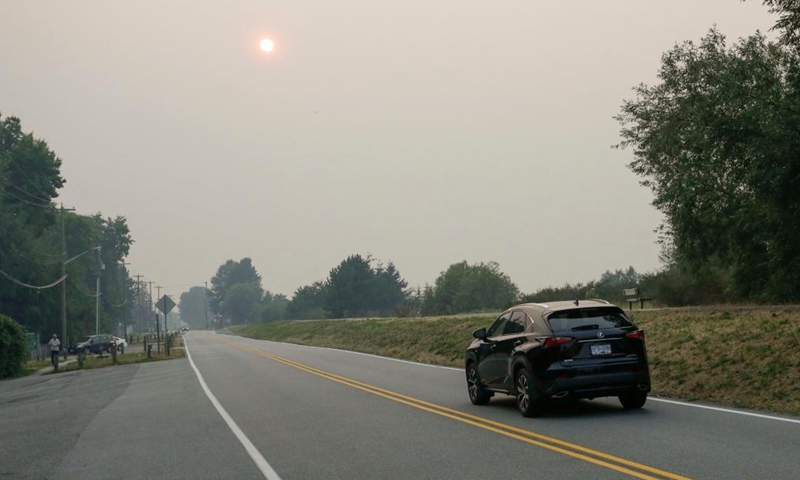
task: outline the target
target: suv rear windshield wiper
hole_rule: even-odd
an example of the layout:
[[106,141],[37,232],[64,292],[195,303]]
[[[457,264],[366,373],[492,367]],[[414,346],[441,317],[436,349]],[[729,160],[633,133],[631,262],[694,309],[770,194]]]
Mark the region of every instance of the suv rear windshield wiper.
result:
[[590,324],[586,325],[583,325],[571,328],[572,331],[587,330],[591,330],[600,328],[599,327],[599,325],[595,324]]

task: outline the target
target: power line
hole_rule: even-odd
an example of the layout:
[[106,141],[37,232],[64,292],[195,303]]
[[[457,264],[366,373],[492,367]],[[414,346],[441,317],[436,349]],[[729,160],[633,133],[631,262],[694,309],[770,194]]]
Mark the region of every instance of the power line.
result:
[[97,298],[101,296],[102,294],[89,293],[81,287],[79,283],[75,283],[73,284],[79,292],[88,297],[93,298]]
[[38,187],[35,183],[27,174],[27,173],[14,162],[12,161],[11,161],[7,163],[15,168],[15,169],[25,177],[38,192],[45,196],[48,196],[48,194]]
[[15,248],[16,254],[25,259],[36,264],[44,266],[54,265],[62,262],[62,258],[53,259],[44,261],[45,260],[39,260],[28,256],[24,253]]
[[38,206],[36,207],[51,209],[51,208],[55,208],[53,204],[44,205],[32,202],[29,201],[12,193],[8,190],[5,190],[3,193],[12,197],[18,200],[33,206]]
[[35,289],[39,289],[39,290],[51,288],[59,284],[64,281],[67,277],[67,275],[63,275],[60,279],[48,285],[40,286],[36,286],[25,283],[13,277],[0,269],[0,273],[14,283],[15,283],[24,287]]
[[50,200],[39,197],[29,192],[14,184],[10,182],[6,184],[21,192],[31,197],[36,200],[47,203],[51,201]]
[[[21,192],[38,200],[46,203],[50,201],[50,200],[35,195],[21,187],[13,183],[6,175],[0,174],[0,180],[4,180],[6,185],[12,186]],[[33,187],[42,192],[42,195],[47,196],[47,194],[34,185]]]
[[205,282],[199,282],[201,283],[186,284],[180,285],[176,285],[162,286],[161,288],[165,289],[172,288],[178,288],[190,286],[199,286],[204,285]]

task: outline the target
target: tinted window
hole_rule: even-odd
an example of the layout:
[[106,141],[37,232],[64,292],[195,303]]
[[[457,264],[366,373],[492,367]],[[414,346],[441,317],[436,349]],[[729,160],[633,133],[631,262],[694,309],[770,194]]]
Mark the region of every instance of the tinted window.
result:
[[505,325],[508,320],[510,313],[506,313],[499,317],[493,324],[490,328],[487,333],[487,337],[491,337],[501,335],[504,330]]
[[525,321],[527,316],[524,312],[518,311],[512,313],[510,320],[506,324],[503,333],[505,335],[516,334],[525,332],[526,325]]
[[631,326],[631,323],[618,308],[592,308],[590,309],[577,309],[555,312],[547,317],[549,324],[554,331],[564,331],[595,328],[600,329],[626,327]]

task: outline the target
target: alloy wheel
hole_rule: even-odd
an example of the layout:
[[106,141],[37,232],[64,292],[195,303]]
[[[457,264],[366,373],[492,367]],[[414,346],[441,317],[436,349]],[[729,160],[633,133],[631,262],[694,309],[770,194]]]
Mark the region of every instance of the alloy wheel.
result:
[[517,379],[517,392],[518,390],[517,400],[519,408],[522,412],[528,410],[529,405],[530,401],[528,390],[528,382],[527,378],[524,374],[520,374]]

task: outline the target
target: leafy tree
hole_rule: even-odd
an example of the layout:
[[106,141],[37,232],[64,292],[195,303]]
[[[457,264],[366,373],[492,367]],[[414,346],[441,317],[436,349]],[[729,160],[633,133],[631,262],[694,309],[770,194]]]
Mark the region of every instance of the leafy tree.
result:
[[7,316],[0,314],[0,378],[5,378],[15,376],[21,372],[25,362],[26,356],[26,342],[25,331],[23,327]]
[[375,271],[374,286],[374,290],[372,303],[376,310],[383,316],[395,313],[398,308],[406,302],[407,298],[406,290],[408,283],[403,279],[393,263],[389,262],[386,266],[378,265]]
[[279,320],[285,318],[288,306],[290,302],[286,296],[282,294],[273,294],[267,290],[264,295],[262,301],[260,319],[265,322]]
[[263,294],[262,283],[262,279],[260,275],[252,264],[251,258],[246,257],[238,261],[228,260],[218,268],[217,272],[211,280],[211,295],[209,302],[211,309],[217,313],[224,313],[221,305],[227,295],[227,290],[236,284],[242,283],[252,285],[259,291],[259,297]]
[[251,322],[258,318],[262,294],[259,286],[251,283],[236,283],[227,289],[224,301],[222,303],[221,313],[230,317],[234,324],[245,323]]
[[[620,148],[633,148],[634,160],[629,166],[654,193],[653,205],[664,213],[666,219],[662,229],[662,240],[673,247],[672,262],[684,271],[707,277],[716,266],[724,265],[730,279],[728,290],[737,297],[761,300],[791,300],[800,297],[800,214],[800,69],[797,51],[769,42],[761,33],[742,39],[730,47],[721,33],[713,28],[699,45],[687,41],[664,54],[657,85],[635,87],[636,98],[625,102],[617,119],[622,124]],[[780,7],[785,2],[766,2]]]
[[[180,296],[179,304],[179,308],[181,315],[181,319],[193,328],[200,329],[206,328],[207,324],[207,317],[206,304],[207,298],[210,298],[210,293],[205,287],[195,286],[190,288],[187,292],[183,292]],[[210,322],[210,313],[208,321]]]
[[800,47],[800,3],[796,0],[764,0],[762,4],[770,6],[770,12],[777,14],[779,18],[773,29],[781,31],[781,39],[782,43],[796,49]]
[[370,259],[356,254],[348,257],[330,272],[327,284],[327,296],[325,304],[326,310],[330,312],[331,317],[336,318],[353,317],[365,313],[372,305],[375,273],[370,264]]
[[426,315],[435,314],[455,314],[490,309],[503,309],[513,304],[516,300],[519,294],[518,288],[505,273],[501,272],[496,262],[480,263],[473,265],[469,265],[466,260],[452,265],[437,278],[433,287],[426,287],[422,313]]
[[372,315],[379,316],[385,316],[393,313],[397,307],[404,302],[407,283],[400,274],[392,262],[387,265],[377,264],[374,268],[372,258],[355,254],[348,257],[330,272],[326,285],[327,294],[325,302],[325,308],[333,318],[351,317]]
[[[56,215],[53,200],[65,181],[60,175],[61,161],[44,141],[22,131],[19,119],[12,117],[0,118],[0,269],[24,283],[35,285],[49,284],[61,276],[60,264],[64,257],[62,252],[61,217]],[[130,279],[118,263],[128,254],[132,240],[124,217],[104,218],[99,214],[89,217],[66,212],[64,218],[67,257],[71,257],[98,246],[102,247],[101,260],[107,267],[101,271],[95,251],[67,265],[67,287],[68,336],[71,340],[95,330],[95,284],[99,275],[103,294],[100,301],[100,323],[102,330],[109,331],[126,318],[126,299],[129,295]],[[51,333],[61,331],[61,300],[59,288],[39,290],[22,286],[3,277],[0,281],[0,312],[20,320],[27,328],[45,338]]]
[[328,296],[326,283],[318,281],[310,285],[301,287],[297,289],[287,307],[286,314],[286,318],[293,319],[321,319],[328,318],[324,309],[327,296]]

